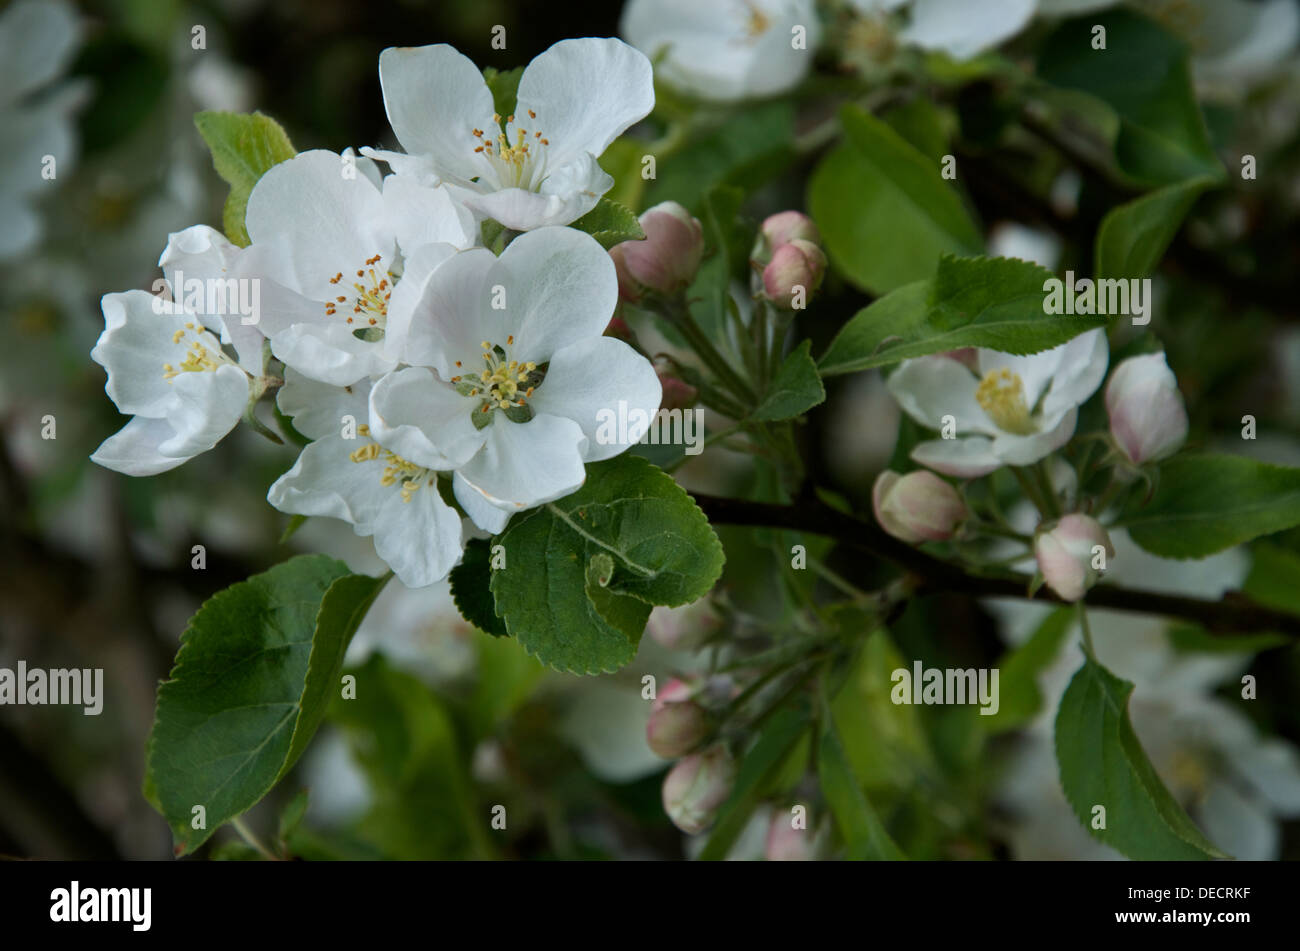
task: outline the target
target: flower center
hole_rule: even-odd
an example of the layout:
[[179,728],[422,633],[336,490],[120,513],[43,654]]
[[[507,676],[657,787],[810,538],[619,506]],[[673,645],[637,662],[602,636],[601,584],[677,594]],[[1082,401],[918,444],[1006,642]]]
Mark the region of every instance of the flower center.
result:
[[[381,255],[377,254],[365,260],[365,266],[355,271],[356,280],[351,282],[352,292],[341,294],[324,304],[326,316],[335,316],[341,312],[345,315],[347,324],[355,326],[354,335],[369,328],[383,329],[386,323],[387,307],[395,278],[391,271],[376,267],[382,259]],[[344,274],[340,272],[329,280],[330,284],[343,287]]]
[[977,402],[999,428],[1007,432],[1023,435],[1035,432],[1036,428],[1030,416],[1021,378],[1006,367],[986,373],[976,391]]
[[[499,113],[492,116],[493,127],[501,130],[494,138],[476,127],[471,134],[481,142],[473,151],[488,158],[502,186],[511,186],[534,190],[540,187],[543,176],[536,174],[545,168],[545,150],[550,141],[538,130],[529,131],[516,123],[514,114],[507,117],[503,129]],[[536,119],[536,112],[528,110],[530,122]]]
[[234,365],[233,361],[222,352],[215,340],[201,327],[190,321],[181,329],[176,330],[172,338],[174,344],[181,345],[188,334],[193,334],[193,339],[184,352],[184,357],[178,366],[167,362],[163,366],[163,378],[170,383],[182,372],[214,372],[225,364]]
[[744,0],[745,12],[744,28],[746,41],[754,42],[771,27],[771,20],[757,5],[753,0]]
[[[507,339],[505,348],[485,340],[481,343],[484,368],[476,375],[473,371],[452,377],[450,381],[462,395],[480,401],[473,413],[474,424],[480,428],[490,422],[492,410],[500,409],[511,421],[524,422],[532,418],[533,412],[527,401],[544,378],[545,370],[536,363],[511,360],[508,348],[513,346],[514,338],[512,334]],[[459,369],[464,367],[461,360],[454,364]]]
[[[403,458],[372,441],[349,454],[350,461],[357,463],[380,460],[386,463],[380,478],[381,486],[390,487],[401,481],[401,495],[403,502],[410,502],[413,493],[426,485],[431,486],[436,478],[436,474]],[[362,424],[356,428],[359,435],[369,438],[370,430],[368,425]]]

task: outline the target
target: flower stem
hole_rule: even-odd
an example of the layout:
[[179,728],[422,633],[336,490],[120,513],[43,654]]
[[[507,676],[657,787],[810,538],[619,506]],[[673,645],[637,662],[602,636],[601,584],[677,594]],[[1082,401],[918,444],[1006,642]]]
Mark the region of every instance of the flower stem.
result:
[[1081,600],[1077,605],[1077,611],[1082,632],[1083,644],[1085,653],[1090,660],[1096,663],[1096,657],[1089,623],[1084,603]]
[[755,392],[736,372],[708,338],[691,313],[683,298],[664,300],[663,313],[682,334],[704,363],[744,404],[752,406],[755,401]]
[[247,825],[241,816],[231,819],[230,823],[244,841],[258,852],[265,858],[272,861],[280,861],[280,857],[271,851]]

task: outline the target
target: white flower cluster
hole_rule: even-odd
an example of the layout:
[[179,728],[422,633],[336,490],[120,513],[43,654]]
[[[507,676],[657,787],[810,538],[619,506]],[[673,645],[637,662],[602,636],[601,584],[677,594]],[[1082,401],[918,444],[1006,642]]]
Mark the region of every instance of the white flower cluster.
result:
[[[604,334],[617,302],[617,276],[611,257],[589,234],[566,226],[591,209],[613,184],[596,159],[612,141],[654,107],[651,66],[642,54],[614,38],[561,41],[533,60],[521,77],[514,116],[496,115],[492,93],[474,64],[448,45],[385,50],[379,60],[385,107],[404,153],[367,151],[392,169],[385,178],[371,159],[314,150],[273,166],[248,198],[245,223],[250,245],[242,249],[204,225],[171,235],[160,261],[175,302],[136,289],[103,297],[106,328],[91,356],[108,371],[107,393],[131,422],[100,446],[93,461],[131,475],[159,474],[211,448],[233,428],[268,387],[279,385],[278,407],[309,442],[292,468],[272,486],[267,499],[282,512],[342,518],[367,537],[405,585],[418,588],[441,580],[460,559],[466,532],[500,533],[513,513],[568,495],[585,481],[585,464],[619,454],[643,434],[628,430],[625,443],[597,439],[597,413],[622,401],[654,417],[662,392],[652,364],[626,344]],[[487,218],[519,233],[498,256],[479,242]],[[272,373],[271,356],[283,364],[282,378]]]

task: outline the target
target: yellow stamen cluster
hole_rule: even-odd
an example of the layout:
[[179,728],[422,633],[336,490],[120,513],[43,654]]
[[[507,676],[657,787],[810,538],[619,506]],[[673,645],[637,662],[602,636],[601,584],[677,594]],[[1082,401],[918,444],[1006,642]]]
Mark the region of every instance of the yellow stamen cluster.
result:
[[213,372],[226,363],[231,362],[225,354],[218,351],[209,350],[199,338],[204,329],[192,322],[188,322],[182,329],[178,329],[172,336],[173,343],[178,345],[182,343],[187,333],[193,333],[195,337],[185,352],[185,356],[178,366],[168,363],[163,364],[163,378],[169,383],[182,372]]
[[[382,459],[386,464],[380,478],[380,486],[391,487],[401,479],[401,495],[403,502],[410,502],[413,493],[423,486],[426,475],[431,485],[432,478],[427,469],[411,462],[382,447],[374,442],[370,442],[349,454],[351,462],[358,463]],[[369,426],[364,424],[358,427],[358,434],[365,437],[370,435]]]
[[[383,257],[378,254],[365,260],[365,267],[356,270],[355,275],[362,280],[352,282],[353,295],[338,295],[334,300],[324,303],[326,316],[336,316],[339,304],[346,305],[350,299],[353,306],[345,321],[351,325],[359,318],[364,318],[369,326],[381,326],[386,320],[388,302],[391,296],[394,276],[390,271],[375,268]],[[338,286],[343,280],[343,273],[338,271],[328,282]]]
[[[478,379],[481,389],[477,386],[471,389],[467,395],[476,396],[483,392],[486,400],[482,408],[483,413],[495,408],[507,409],[513,406],[521,406],[533,395],[534,387],[527,386],[529,375],[538,368],[535,362],[506,361],[497,356],[496,349],[489,341],[483,341],[481,345],[484,351],[483,356],[486,366],[480,373]],[[512,335],[506,339],[508,345],[513,345],[514,339]],[[453,384],[460,382],[461,376],[451,378]]]
[[1006,367],[988,372],[977,387],[976,398],[979,404],[998,427],[1007,432],[1023,435],[1035,432],[1036,428],[1031,418],[1021,378]]
[[[534,130],[529,141],[529,130],[515,124],[515,115],[509,115],[505,121],[505,128],[495,136],[491,136],[482,129],[474,128],[471,134],[481,142],[474,149],[475,153],[483,154],[495,160],[503,169],[512,173],[516,183],[522,183],[530,160],[536,156],[531,147],[535,145],[549,146],[549,141],[541,131]],[[497,113],[492,116],[494,126],[501,128],[501,118]],[[529,119],[536,119],[536,113],[528,109]]]

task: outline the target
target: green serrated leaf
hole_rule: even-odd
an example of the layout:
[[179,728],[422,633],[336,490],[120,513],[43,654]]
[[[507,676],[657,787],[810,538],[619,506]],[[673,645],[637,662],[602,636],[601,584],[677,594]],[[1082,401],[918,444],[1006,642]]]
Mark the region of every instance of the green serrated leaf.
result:
[[625,241],[645,239],[645,234],[635,214],[627,207],[606,197],[602,197],[595,208],[575,221],[569,226],[589,234],[607,249]]
[[[633,658],[651,605],[683,605],[704,596],[720,575],[724,558],[722,547],[703,513],[673,480],[640,457],[625,455],[589,466],[587,482],[578,492],[517,519],[498,540],[505,546],[506,568],[492,572],[491,588],[496,608],[507,628],[529,652],[556,669],[588,674],[616,670]],[[596,574],[608,578],[605,584],[592,584],[589,572],[594,563]]]
[[[149,740],[146,793],[172,827],[178,855],[192,851],[222,824],[246,811],[263,797],[298,759],[320,722],[338,684],[343,655],[359,622],[387,579],[350,574],[344,564],[324,556],[299,556],[215,594],[198,611],[184,634],[171,677],[159,687],[156,721]],[[194,806],[204,807],[205,828],[193,828]]]
[[272,119],[260,113],[244,114],[208,111],[195,114],[195,125],[211,152],[216,171],[231,188],[223,210],[223,229],[230,240],[241,247],[248,246],[249,240],[244,222],[248,197],[261,176],[274,165],[294,157],[297,153],[282,127]]
[[966,347],[981,347],[1016,354],[1027,354],[1050,349],[1088,330],[1107,325],[1106,316],[1063,316],[1048,313],[1044,307],[1045,285],[1053,273],[1035,264],[1011,258],[959,258],[946,255],[941,258],[933,280],[903,286],[860,311],[841,330],[819,362],[820,374],[827,376],[880,367],[924,355]]
[[823,237],[832,264],[848,281],[873,294],[881,295],[930,276],[942,254],[977,255],[983,248],[982,238],[956,190],[940,176],[940,165],[914,147],[885,123],[852,105],[841,111],[846,141],[825,157],[814,172],[809,187],[809,207]]
[[[1135,685],[1116,677],[1091,659],[1086,661],[1074,676],[1061,701],[1056,720],[1056,751],[1062,786],[1077,817],[1094,837],[1134,860],[1184,860],[1228,857],[1205,838],[1164,786],[1142,748],[1129,720],[1127,704]],[[1105,828],[1094,828],[1094,809],[1104,807]]]
[[495,637],[509,636],[504,623],[497,615],[490,587],[491,575],[491,543],[486,540],[475,539],[466,544],[461,562],[450,572],[449,581],[452,598],[463,618],[478,629]]
[[774,421],[792,418],[801,415],[825,400],[826,394],[815,363],[810,354],[811,341],[805,339],[787,357],[770,383],[758,406],[751,415],[752,420]]
[[1175,457],[1160,465],[1156,490],[1150,502],[1143,506],[1138,500],[1121,520],[1135,543],[1149,552],[1167,558],[1201,558],[1249,540],[1300,525],[1300,468],[1285,467],[1230,455],[1192,455]]
[[1186,215],[1200,194],[1213,185],[1214,179],[1201,177],[1160,189],[1111,210],[1104,218],[1097,233],[1095,253],[1095,271],[1099,279],[1114,278],[1136,279],[1144,277],[1152,271],[1173,239]]

